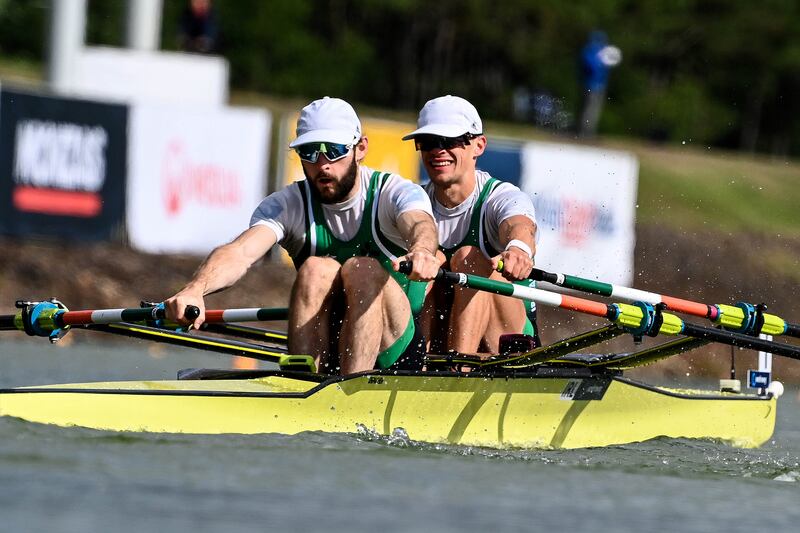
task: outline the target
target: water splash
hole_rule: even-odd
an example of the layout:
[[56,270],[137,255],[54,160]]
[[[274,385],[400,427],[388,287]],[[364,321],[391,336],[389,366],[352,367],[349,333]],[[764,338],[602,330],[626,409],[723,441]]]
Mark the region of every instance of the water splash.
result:
[[800,481],[800,471],[791,470],[791,471],[781,474],[772,479],[776,481],[787,482],[796,482]]

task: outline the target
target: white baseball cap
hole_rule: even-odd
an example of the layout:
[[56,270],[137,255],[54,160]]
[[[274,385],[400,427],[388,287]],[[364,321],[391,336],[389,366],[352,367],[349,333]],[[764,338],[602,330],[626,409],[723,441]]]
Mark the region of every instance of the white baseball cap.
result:
[[418,119],[418,129],[402,138],[404,140],[409,140],[419,135],[435,135],[445,137],[458,137],[465,134],[479,135],[483,133],[482,122],[475,107],[465,99],[456,96],[446,95],[428,101],[421,110]]
[[290,149],[304,144],[316,142],[327,142],[347,145],[357,143],[361,138],[361,123],[352,106],[342,99],[326,97],[312,102],[303,108],[297,121],[296,134],[296,139],[289,144]]

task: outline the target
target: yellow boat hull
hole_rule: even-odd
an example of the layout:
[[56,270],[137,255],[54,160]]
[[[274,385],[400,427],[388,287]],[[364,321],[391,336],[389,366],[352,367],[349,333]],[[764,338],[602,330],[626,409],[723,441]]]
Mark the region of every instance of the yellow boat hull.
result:
[[416,375],[366,374],[320,381],[312,376],[275,374],[253,379],[151,381],[86,383],[0,390],[0,414],[38,423],[116,431],[210,434],[295,434],[307,431],[354,433],[360,425],[387,436],[400,427],[415,441],[494,447],[537,448],[577,448],[616,445],[662,437],[718,440],[742,447],[756,447],[767,441],[773,433],[776,413],[776,399],[705,391],[678,391],[652,387],[617,376],[572,378],[531,376],[489,378],[465,375]]

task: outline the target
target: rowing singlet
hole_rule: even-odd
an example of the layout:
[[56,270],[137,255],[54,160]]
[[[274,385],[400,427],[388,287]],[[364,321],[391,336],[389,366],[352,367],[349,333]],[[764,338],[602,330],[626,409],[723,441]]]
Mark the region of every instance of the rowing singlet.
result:
[[501,182],[494,178],[489,178],[481,190],[473,208],[468,231],[461,242],[450,248],[440,247],[440,248],[449,262],[456,250],[465,246],[474,246],[479,248],[488,259],[501,253],[494,250],[488,239],[484,233],[484,204],[486,200],[495,189]]
[[298,182],[304,206],[306,226],[306,237],[302,249],[292,258],[297,270],[309,256],[330,257],[342,264],[349,258],[360,256],[376,258],[408,296],[412,312],[416,316],[422,308],[427,283],[411,281],[403,274],[394,271],[392,264],[392,257],[405,255],[406,251],[390,241],[381,232],[377,214],[378,201],[382,188],[391,174],[374,171],[369,182],[362,219],[356,234],[348,241],[341,240],[334,236],[326,224],[322,206],[306,180]]
[[[485,205],[487,200],[499,185],[504,182],[490,177],[484,184],[472,209],[469,228],[463,239],[457,244],[449,248],[439,247],[449,262],[455,252],[460,248],[466,246],[478,247],[487,259],[497,256],[501,253],[492,246],[487,234],[485,222],[486,209]],[[525,302],[526,315],[528,319],[522,332],[536,337],[536,303],[532,302]],[[525,286],[534,286],[535,282],[531,280],[520,280],[513,283]]]

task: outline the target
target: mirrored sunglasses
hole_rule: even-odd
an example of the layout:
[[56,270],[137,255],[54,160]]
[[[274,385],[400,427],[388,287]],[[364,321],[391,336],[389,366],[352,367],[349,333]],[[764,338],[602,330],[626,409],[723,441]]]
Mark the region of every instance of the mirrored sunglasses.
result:
[[440,149],[449,150],[469,145],[471,139],[476,136],[468,134],[457,137],[445,137],[433,135],[420,135],[414,138],[416,151],[429,151],[435,149]]
[[329,162],[334,162],[346,157],[354,145],[349,145],[327,142],[307,143],[294,148],[301,160],[311,163],[315,163],[318,161],[320,154],[324,154],[326,158]]

